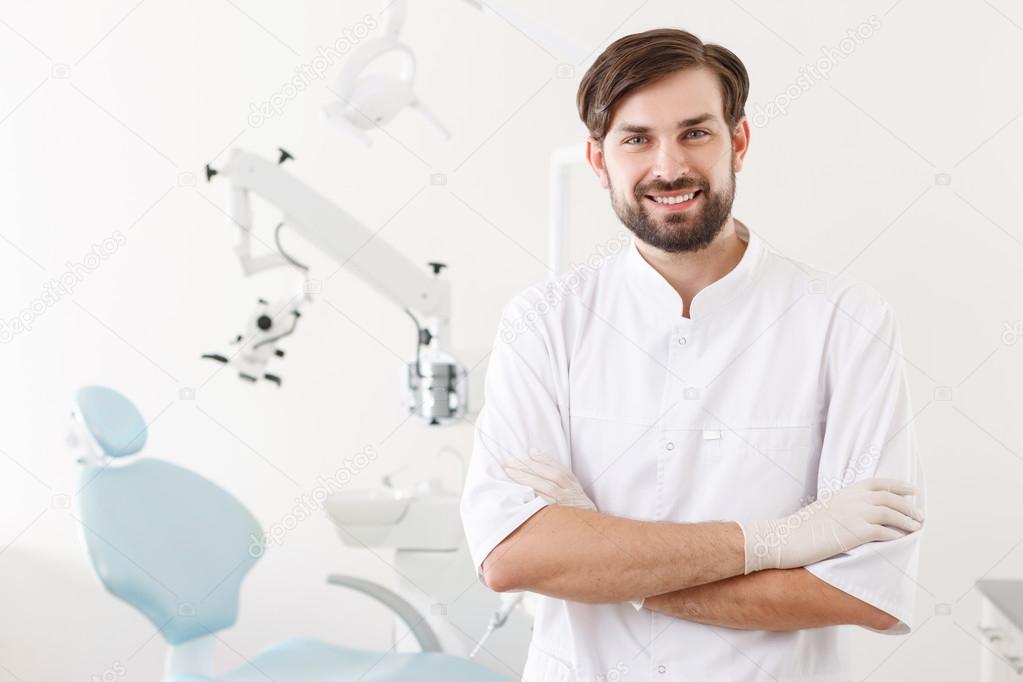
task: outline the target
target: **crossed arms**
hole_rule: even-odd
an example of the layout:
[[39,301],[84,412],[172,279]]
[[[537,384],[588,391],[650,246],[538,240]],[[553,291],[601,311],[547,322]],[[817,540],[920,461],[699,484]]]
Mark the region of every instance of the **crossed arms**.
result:
[[483,578],[493,591],[528,590],[558,598],[590,603],[623,602],[645,598],[644,608],[691,621],[740,629],[791,630],[841,624],[856,624],[883,631],[893,626],[899,619],[832,586],[802,568],[760,571],[744,576],[744,540],[738,524],[727,522],[680,524],[633,521],[574,507],[549,505],[533,515],[490,553],[483,563]]
[[[644,608],[691,621],[740,629],[789,630],[851,623],[880,631],[892,629],[907,612],[917,540],[880,544],[875,559],[869,549],[843,553],[866,542],[896,540],[919,529],[923,513],[892,499],[893,491],[869,490],[875,509],[833,518],[830,526],[818,528],[808,544],[826,543],[853,520],[888,529],[840,549],[750,568],[746,527],[730,520],[699,523],[649,522],[620,518],[560,502],[541,507],[497,544],[489,544],[493,526],[481,521],[468,524],[477,546],[493,547],[481,561],[482,578],[495,591],[527,590],[565,600],[595,603],[619,603],[644,599]],[[841,480],[859,453],[878,452],[858,474],[917,482],[920,476],[908,396],[895,323],[890,307],[866,299],[845,305],[840,320],[856,320],[844,334],[841,357],[828,367],[829,409],[819,480]],[[486,407],[477,428],[477,449],[484,456],[472,458],[478,473],[467,492],[463,513],[471,519],[485,509],[507,519],[529,502],[500,469],[511,458],[521,457],[532,444],[550,447],[563,467],[570,459],[561,405],[567,399],[549,376],[548,344],[539,335],[523,334],[495,348],[488,377]],[[870,599],[889,608],[888,612],[850,593],[881,595]]]

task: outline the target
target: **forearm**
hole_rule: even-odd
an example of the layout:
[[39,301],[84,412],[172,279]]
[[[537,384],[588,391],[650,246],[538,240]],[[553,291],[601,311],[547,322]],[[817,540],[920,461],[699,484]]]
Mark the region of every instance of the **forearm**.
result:
[[644,608],[686,620],[731,628],[783,631],[843,624],[865,625],[877,629],[886,629],[898,622],[894,617],[822,581],[804,568],[782,570],[765,570],[648,598],[644,601]]
[[602,603],[630,601],[651,594],[661,594],[741,575],[744,570],[744,544],[742,530],[733,522],[717,522],[682,524],[635,521],[571,507],[552,505],[537,512],[493,550],[483,564],[484,579],[490,588],[500,591],[521,589],[572,601]]

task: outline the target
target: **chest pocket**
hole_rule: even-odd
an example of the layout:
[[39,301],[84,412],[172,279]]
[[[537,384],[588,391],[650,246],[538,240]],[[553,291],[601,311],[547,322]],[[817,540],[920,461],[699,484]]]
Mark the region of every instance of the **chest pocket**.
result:
[[773,518],[791,513],[815,497],[823,432],[822,423],[802,426],[765,426],[704,429],[693,449],[692,457],[683,464],[686,493],[683,513],[685,517],[749,520]]

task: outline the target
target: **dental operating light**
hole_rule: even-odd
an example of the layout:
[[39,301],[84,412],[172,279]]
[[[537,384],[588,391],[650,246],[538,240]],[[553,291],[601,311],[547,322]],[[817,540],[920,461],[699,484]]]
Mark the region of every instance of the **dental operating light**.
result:
[[[398,37],[405,20],[407,0],[385,0],[381,15],[383,22],[383,35],[366,41],[357,48],[342,66],[331,90],[337,98],[323,107],[327,120],[337,128],[368,146],[373,142],[367,131],[389,124],[399,112],[407,108],[416,111],[446,138],[451,138],[451,131],[415,91],[417,60],[414,51]],[[586,52],[570,40],[524,15],[510,3],[497,0],[464,0],[469,4],[482,11],[499,17],[551,55],[570,64],[577,64],[586,58]]]

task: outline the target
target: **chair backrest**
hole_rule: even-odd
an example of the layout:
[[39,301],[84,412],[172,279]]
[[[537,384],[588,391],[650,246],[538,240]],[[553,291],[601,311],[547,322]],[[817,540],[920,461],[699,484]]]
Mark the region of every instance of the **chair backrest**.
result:
[[[121,463],[108,460],[84,466],[78,499],[85,542],[94,569],[105,588],[143,613],[171,644],[179,644],[232,625],[236,621],[241,581],[264,550],[263,532],[254,516],[231,494],[197,474],[168,462],[152,459]],[[79,402],[80,415],[91,430],[94,423],[103,425],[101,432],[92,434],[120,457],[140,449],[146,438],[137,429],[142,417],[128,399],[111,389],[87,391],[88,410]]]

